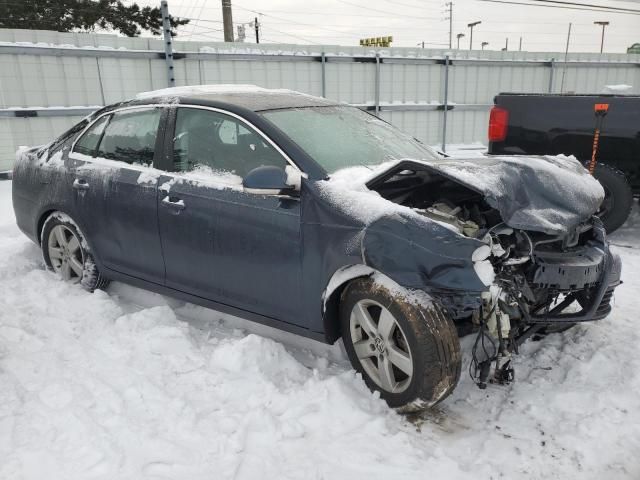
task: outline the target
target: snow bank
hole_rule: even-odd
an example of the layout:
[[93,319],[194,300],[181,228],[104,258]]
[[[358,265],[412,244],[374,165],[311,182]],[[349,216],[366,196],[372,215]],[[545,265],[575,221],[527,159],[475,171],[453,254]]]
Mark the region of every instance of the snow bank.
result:
[[[407,418],[396,414],[367,389],[342,356],[330,359],[328,347],[287,334],[116,283],[106,292],[87,293],[77,286],[67,285],[42,268],[41,252],[18,231],[11,209],[11,181],[0,181],[0,367],[0,479],[126,479],[167,478],[179,480],[282,478],[291,479],[415,479],[562,478],[634,480],[640,477],[637,453],[640,449],[640,332],[636,321],[640,305],[640,243],[637,229],[632,248],[621,248],[624,284],[616,291],[614,312],[608,319],[525,345],[515,361],[516,381],[511,387],[490,387],[482,392],[464,375],[455,393],[430,413]],[[464,361],[467,366],[471,337],[463,340]]]

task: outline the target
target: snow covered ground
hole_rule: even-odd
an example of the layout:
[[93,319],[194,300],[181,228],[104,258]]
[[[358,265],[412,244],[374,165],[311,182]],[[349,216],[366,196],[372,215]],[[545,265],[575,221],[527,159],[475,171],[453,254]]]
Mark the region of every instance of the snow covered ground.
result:
[[[0,479],[299,479],[420,479],[556,478],[561,479],[640,479],[640,336],[637,319],[640,306],[640,213],[613,240],[624,260],[623,285],[617,290],[614,313],[606,320],[528,344],[516,361],[517,381],[510,386],[478,390],[465,373],[455,393],[433,411],[414,418],[401,417],[370,393],[351,369],[339,346],[330,347],[120,284],[91,294],[62,282],[44,269],[39,250],[17,230],[11,204],[11,181],[0,181]],[[463,340],[466,367],[471,338]]]

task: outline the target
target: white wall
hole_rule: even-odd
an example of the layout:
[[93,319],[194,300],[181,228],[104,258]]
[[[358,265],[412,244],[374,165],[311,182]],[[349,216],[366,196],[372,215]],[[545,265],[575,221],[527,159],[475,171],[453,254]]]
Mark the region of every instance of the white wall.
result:
[[[442,141],[443,112],[434,109],[444,101],[444,55],[450,55],[448,102],[455,107],[448,112],[447,143],[485,142],[488,111],[495,95],[501,91],[537,93],[560,90],[562,73],[565,68],[564,92],[600,93],[604,85],[625,83],[634,86],[633,93],[640,94],[640,56],[617,54],[570,54],[568,67],[557,63],[552,73],[548,62],[564,60],[564,53],[454,51],[402,48],[373,49],[360,47],[186,42],[177,41],[173,44],[176,52],[187,52],[187,57],[175,60],[176,85],[211,83],[249,83],[270,88],[289,88],[315,95],[322,95],[322,66],[319,55],[323,52],[328,56],[325,66],[325,94],[329,98],[354,104],[374,105],[376,92],[376,52],[381,56],[379,87],[380,116],[426,143],[435,144]],[[167,73],[162,55],[163,43],[159,39],[131,38],[108,35],[0,29],[0,171],[10,168],[15,150],[19,145],[33,145],[47,142],[79,120],[78,116],[15,118],[12,108],[47,107],[50,111],[56,107],[99,106],[130,98],[141,91],[167,87]],[[353,56],[366,57],[364,61],[354,61]]]

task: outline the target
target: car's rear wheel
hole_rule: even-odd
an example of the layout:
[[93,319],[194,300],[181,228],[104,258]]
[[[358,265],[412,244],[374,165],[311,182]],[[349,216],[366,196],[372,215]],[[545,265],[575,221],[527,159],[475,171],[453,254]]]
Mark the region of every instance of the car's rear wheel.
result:
[[90,291],[106,287],[109,281],[100,272],[95,262],[82,233],[75,223],[66,215],[59,213],[54,213],[48,217],[44,224],[41,237],[41,243],[44,260],[48,268],[54,271],[64,280],[70,283],[79,283],[86,289]]
[[343,339],[347,353],[356,371],[360,372],[369,388],[380,393],[390,406],[409,412],[420,410],[436,404],[453,391],[460,377],[461,365],[460,345],[455,326],[442,309],[432,302],[426,303],[419,302],[407,291],[392,291],[369,278],[354,280],[344,291],[341,299],[340,314]]

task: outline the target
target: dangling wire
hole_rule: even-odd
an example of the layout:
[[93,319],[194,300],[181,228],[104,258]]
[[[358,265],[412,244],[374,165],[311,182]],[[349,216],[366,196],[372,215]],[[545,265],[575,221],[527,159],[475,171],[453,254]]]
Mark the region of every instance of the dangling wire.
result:
[[[472,349],[472,359],[469,368],[469,374],[473,381],[480,386],[485,382],[482,380],[488,377],[488,370],[492,361],[497,357],[498,349],[492,337],[487,332],[487,321],[494,312],[496,308],[497,302],[494,302],[491,311],[485,316],[481,314],[481,319],[480,328]],[[481,361],[478,357],[478,348],[481,348],[481,352],[484,358]],[[491,349],[491,353],[486,349],[489,345]],[[484,342],[488,339],[488,344]]]

